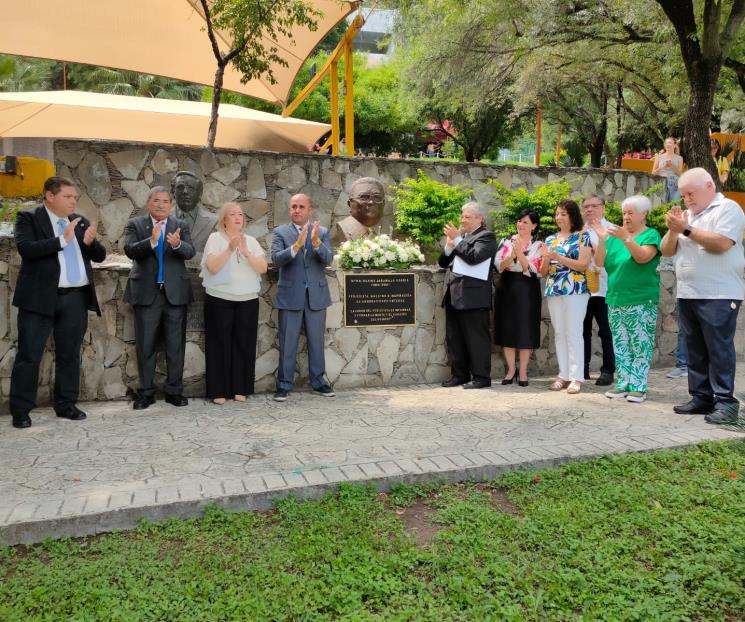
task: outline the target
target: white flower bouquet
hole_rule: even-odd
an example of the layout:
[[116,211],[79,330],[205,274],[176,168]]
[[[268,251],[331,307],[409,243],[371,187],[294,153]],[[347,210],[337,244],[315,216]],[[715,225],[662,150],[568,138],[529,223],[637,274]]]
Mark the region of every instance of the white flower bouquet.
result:
[[388,235],[383,234],[372,237],[364,237],[344,242],[341,246],[340,252],[336,257],[337,264],[344,269],[360,268],[371,269],[406,269],[415,264],[420,264],[424,262],[425,258],[418,246],[408,240],[404,241],[395,240]]

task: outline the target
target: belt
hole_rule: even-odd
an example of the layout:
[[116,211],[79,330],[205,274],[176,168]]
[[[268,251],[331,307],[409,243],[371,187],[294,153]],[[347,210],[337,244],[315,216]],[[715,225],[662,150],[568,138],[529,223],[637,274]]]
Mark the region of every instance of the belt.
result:
[[163,290],[165,288],[165,284],[161,282],[162,283],[157,283],[157,285],[158,289]]
[[81,291],[88,289],[88,285],[83,285],[85,286],[58,288],[57,292],[58,295],[65,295],[69,293]]

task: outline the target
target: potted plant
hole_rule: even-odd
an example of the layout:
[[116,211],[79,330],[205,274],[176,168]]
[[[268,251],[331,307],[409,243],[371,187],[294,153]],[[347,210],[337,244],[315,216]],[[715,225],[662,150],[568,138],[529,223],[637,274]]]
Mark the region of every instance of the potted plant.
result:
[[734,151],[734,155],[731,161],[729,174],[724,189],[724,194],[729,198],[736,201],[745,211],[745,152],[737,148]]

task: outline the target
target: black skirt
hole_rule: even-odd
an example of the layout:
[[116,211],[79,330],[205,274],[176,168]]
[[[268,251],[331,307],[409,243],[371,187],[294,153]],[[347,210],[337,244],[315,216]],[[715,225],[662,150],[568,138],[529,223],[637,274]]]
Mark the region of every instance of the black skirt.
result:
[[534,276],[527,276],[518,272],[505,271],[501,274],[495,293],[494,316],[494,343],[501,346],[522,349],[536,349],[540,347],[540,330],[542,301],[540,279]]

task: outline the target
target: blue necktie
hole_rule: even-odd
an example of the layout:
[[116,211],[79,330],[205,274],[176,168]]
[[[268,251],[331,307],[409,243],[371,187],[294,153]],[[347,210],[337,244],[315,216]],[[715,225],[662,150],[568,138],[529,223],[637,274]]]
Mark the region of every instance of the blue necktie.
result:
[[164,283],[163,256],[164,258],[164,246],[165,228],[163,227],[159,238],[157,247],[158,269],[157,283],[161,284]]
[[[68,282],[70,286],[75,286],[80,280],[80,271],[78,261],[78,257],[75,248],[75,238],[67,242],[63,250],[63,255],[65,260],[66,276]],[[66,219],[58,219],[59,234],[63,235],[66,228],[70,221]]]

